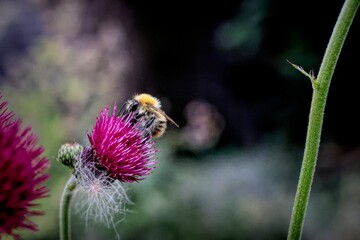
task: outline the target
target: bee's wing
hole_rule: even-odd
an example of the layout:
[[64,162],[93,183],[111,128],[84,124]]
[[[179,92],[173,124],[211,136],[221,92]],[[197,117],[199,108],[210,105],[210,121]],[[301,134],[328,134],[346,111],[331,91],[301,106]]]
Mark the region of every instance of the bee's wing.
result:
[[177,127],[179,127],[179,125],[173,120],[163,111],[162,110],[151,105],[148,105],[148,107],[164,116],[165,118]]

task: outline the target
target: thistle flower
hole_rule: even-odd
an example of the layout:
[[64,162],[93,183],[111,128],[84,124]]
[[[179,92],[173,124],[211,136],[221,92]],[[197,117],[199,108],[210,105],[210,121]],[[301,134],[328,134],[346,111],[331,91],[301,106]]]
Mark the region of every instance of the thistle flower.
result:
[[139,121],[135,124],[132,123],[133,115],[121,116],[116,115],[117,109],[115,104],[112,113],[109,117],[109,109],[106,108],[100,112],[93,129],[88,135],[90,146],[85,147],[74,162],[75,176],[80,186],[77,190],[76,199],[76,208],[78,211],[87,210],[82,212],[85,214],[87,220],[90,219],[105,223],[108,227],[115,225],[113,220],[116,215],[126,213],[125,206],[129,201],[122,183],[129,182],[140,181],[153,171],[156,162],[155,157],[157,150],[154,145],[154,142],[145,131],[148,131],[139,127]]
[[154,160],[156,151],[157,151],[154,147],[154,143],[149,137],[145,137],[144,131],[148,131],[146,129],[140,130],[137,124],[131,124],[132,116],[128,115],[120,117],[116,115],[116,105],[115,105],[111,116],[107,115],[109,111],[107,107],[102,111],[97,119],[94,127],[92,131],[88,136],[93,151],[88,151],[87,157],[88,161],[96,162],[98,167],[105,170],[112,178],[120,181],[121,182],[132,182],[141,180],[153,170],[156,161]]
[[[36,205],[33,201],[46,196],[48,190],[43,184],[48,177],[45,171],[49,166],[49,162],[46,158],[41,156],[44,150],[43,148],[37,146],[37,136],[31,133],[31,129],[29,127],[23,130],[20,129],[20,120],[13,120],[14,114],[8,111],[6,102],[0,102],[0,239],[3,234],[12,235],[16,240],[21,237],[13,231],[20,229],[26,229],[36,231],[37,227],[33,222],[28,219],[29,216],[42,215],[44,212],[33,210],[32,207]],[[0,99],[3,97],[0,94]]]

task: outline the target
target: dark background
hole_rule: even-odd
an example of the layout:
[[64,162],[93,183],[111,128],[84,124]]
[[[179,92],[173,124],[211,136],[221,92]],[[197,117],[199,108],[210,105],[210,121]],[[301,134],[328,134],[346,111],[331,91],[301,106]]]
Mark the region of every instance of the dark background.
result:
[[[1,92],[25,124],[32,124],[53,163],[51,185],[53,196],[42,203],[48,210],[47,221],[39,218],[40,232],[28,236],[34,239],[57,239],[57,206],[62,187],[69,175],[55,160],[57,150],[62,143],[74,141],[87,144],[86,133],[91,127],[100,109],[115,102],[121,104],[137,92],[148,92],[160,98],[164,109],[181,127],[170,126],[167,134],[158,143],[160,150],[159,165],[154,175],[141,183],[129,186],[134,205],[128,206],[131,211],[117,227],[123,239],[285,239],[304,147],[312,90],[310,81],[287,63],[287,59],[317,74],[324,53],[343,1],[303,1],[255,0],[214,2],[198,1],[87,1],[83,0],[0,1],[0,76]],[[304,239],[355,239],[359,236],[360,210],[359,136],[358,89],[359,17],[356,16],[345,43],[332,80],[326,110],[320,154],[304,231]],[[104,234],[111,239],[114,235],[113,229],[86,230],[83,218],[74,214],[76,240],[85,235],[100,240]]]

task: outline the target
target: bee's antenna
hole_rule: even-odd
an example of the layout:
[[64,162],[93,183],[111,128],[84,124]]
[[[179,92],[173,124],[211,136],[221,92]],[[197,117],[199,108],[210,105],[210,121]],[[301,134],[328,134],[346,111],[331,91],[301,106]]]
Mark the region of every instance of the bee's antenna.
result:
[[118,116],[123,116],[125,111],[126,102],[125,102],[120,109],[117,115]]

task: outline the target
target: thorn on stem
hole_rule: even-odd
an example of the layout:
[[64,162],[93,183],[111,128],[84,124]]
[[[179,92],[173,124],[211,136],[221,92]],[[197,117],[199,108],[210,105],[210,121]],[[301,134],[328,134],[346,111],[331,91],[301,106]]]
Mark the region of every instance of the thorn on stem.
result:
[[309,75],[310,73],[311,78],[315,79],[315,76],[313,68],[311,71],[310,69]]
[[309,78],[310,78],[311,81],[314,88],[317,87],[318,84],[315,77],[313,69],[312,71],[311,69],[309,73],[308,73],[300,66],[299,66],[295,64],[294,64],[287,59],[285,60],[290,64],[296,69],[301,72],[301,73]]

